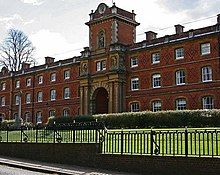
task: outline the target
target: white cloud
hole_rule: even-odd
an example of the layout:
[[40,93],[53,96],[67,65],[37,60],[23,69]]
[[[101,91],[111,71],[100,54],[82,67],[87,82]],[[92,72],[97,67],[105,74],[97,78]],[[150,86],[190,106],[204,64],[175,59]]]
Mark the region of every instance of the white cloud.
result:
[[24,3],[26,3],[36,5],[40,5],[44,3],[44,1],[42,0],[20,0]]
[[20,23],[23,23],[24,20],[23,19],[20,15],[16,14],[12,15],[14,16],[0,18],[0,23],[4,25],[6,29],[9,29],[15,27]]
[[[79,55],[83,48],[82,47],[84,44],[85,46],[85,41],[81,41],[80,43],[68,43],[66,39],[59,33],[52,32],[44,29],[45,30],[41,30],[38,32],[29,36],[29,37],[33,44],[36,48],[37,62],[39,63],[43,63],[44,61],[44,57],[47,56],[51,56],[56,58],[56,60],[64,59]],[[60,58],[61,54],[63,56]]]

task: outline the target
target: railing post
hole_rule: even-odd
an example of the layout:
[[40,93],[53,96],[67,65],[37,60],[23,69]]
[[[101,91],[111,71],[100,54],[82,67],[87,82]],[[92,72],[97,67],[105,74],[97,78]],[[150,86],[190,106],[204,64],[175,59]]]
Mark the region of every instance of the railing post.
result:
[[6,140],[8,144],[9,137],[9,135],[8,131],[9,133],[9,128],[8,123],[6,127],[7,135],[7,140]]
[[121,134],[121,154],[123,154],[123,146],[124,136],[123,138],[124,134],[123,129],[122,127]]
[[54,133],[54,137],[53,141],[55,144],[56,140],[56,137],[55,139],[56,135],[56,122],[54,121],[53,127]]
[[21,126],[20,132],[21,130],[20,140],[21,138],[20,142],[22,143],[22,137],[23,133],[22,135],[23,131],[23,127]]
[[38,124],[37,122],[36,129],[36,143],[38,143]]
[[185,127],[185,155],[187,158],[188,154],[188,134],[187,127]]
[[152,157],[154,151],[153,150],[154,138],[153,137],[154,133],[152,132],[154,132],[151,126],[150,140],[150,152]]

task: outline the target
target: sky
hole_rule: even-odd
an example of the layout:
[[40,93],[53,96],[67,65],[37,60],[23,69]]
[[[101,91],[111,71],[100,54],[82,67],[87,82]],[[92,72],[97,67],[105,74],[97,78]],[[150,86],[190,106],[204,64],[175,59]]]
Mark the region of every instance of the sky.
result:
[[185,31],[216,24],[216,18],[217,14],[220,14],[220,0],[0,0],[0,43],[2,43],[9,29],[13,28],[21,30],[29,37],[36,49],[34,56],[37,61],[37,64],[44,64],[44,57],[49,56],[56,58],[56,61],[73,57],[74,56],[79,56],[84,47],[89,46],[89,30],[85,23],[89,21],[89,15],[93,9],[95,11],[100,3],[105,3],[109,6],[112,6],[112,2],[115,2],[117,7],[130,11],[130,13],[133,9],[136,14],[136,21],[141,24],[137,28],[137,42],[144,40],[146,31],[153,31],[158,33],[158,37],[175,33],[174,25],[180,24],[185,26]]

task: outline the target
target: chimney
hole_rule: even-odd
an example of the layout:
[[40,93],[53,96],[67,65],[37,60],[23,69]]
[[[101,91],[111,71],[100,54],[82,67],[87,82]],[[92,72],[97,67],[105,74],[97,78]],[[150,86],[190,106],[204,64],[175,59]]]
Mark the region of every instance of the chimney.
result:
[[220,14],[218,14],[217,17],[217,24],[220,24]]
[[183,33],[184,29],[184,26],[183,26],[179,24],[177,25],[175,25],[175,30],[177,35],[178,34]]
[[46,58],[45,56],[45,64],[49,64],[54,63],[55,58],[47,56]]
[[156,39],[157,33],[156,33],[152,31],[147,31],[149,32],[145,32],[146,36],[146,40],[149,41],[155,39]]
[[30,68],[30,63],[23,62],[22,65],[22,70],[25,70]]

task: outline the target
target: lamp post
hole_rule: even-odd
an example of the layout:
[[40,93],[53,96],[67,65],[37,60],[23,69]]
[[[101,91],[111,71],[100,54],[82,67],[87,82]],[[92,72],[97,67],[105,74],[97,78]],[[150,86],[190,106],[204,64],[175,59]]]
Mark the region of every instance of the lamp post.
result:
[[18,126],[20,126],[22,122],[21,111],[22,113],[21,108],[21,102],[22,92],[21,90],[18,94],[19,100],[19,106],[18,113],[18,117],[15,122],[18,124],[20,125]]

